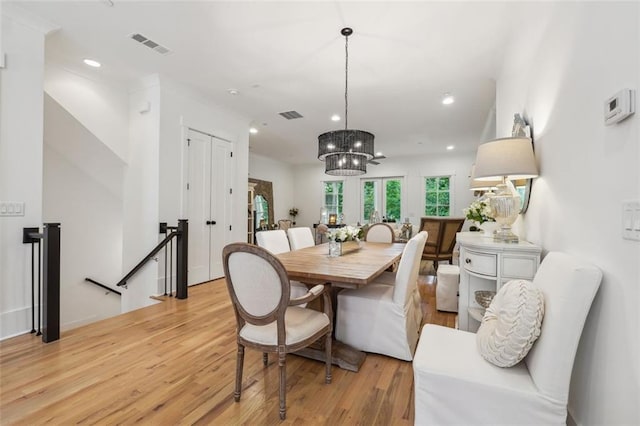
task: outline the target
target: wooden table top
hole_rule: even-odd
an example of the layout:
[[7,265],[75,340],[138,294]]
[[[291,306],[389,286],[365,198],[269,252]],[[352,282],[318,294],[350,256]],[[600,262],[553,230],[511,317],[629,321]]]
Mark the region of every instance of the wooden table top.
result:
[[400,243],[373,243],[362,242],[360,248],[352,249],[345,247],[342,256],[330,258],[328,254],[328,243],[283,253],[276,255],[287,270],[290,279],[296,280],[308,283],[327,283],[338,284],[343,283],[358,286],[362,286],[370,283],[389,267],[399,260],[405,245]]

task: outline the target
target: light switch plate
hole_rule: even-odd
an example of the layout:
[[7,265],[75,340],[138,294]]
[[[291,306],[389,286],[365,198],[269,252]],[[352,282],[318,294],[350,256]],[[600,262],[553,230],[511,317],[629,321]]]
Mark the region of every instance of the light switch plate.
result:
[[625,200],[622,205],[622,235],[624,239],[640,241],[640,201],[636,200]]
[[25,202],[17,202],[11,201],[9,202],[0,202],[0,215],[5,217],[10,216],[25,216]]

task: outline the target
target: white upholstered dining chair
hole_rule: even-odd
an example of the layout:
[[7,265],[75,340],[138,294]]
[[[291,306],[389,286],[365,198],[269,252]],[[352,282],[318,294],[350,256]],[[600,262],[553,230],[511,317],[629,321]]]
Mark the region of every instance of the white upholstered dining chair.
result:
[[294,228],[289,228],[287,231],[287,235],[289,239],[291,250],[296,250],[316,245],[311,229],[307,227],[296,227]]
[[552,252],[546,256],[532,281],[542,292],[544,299],[544,313],[540,335],[524,359],[512,367],[504,368],[491,364],[481,356],[476,346],[476,334],[430,324],[423,328],[413,364],[415,392],[415,425],[471,424],[494,425],[566,425],[570,379],[575,356],[584,324],[602,277],[601,270],[564,253]]
[[375,282],[358,289],[342,290],[337,297],[336,338],[341,341],[363,351],[382,354],[408,361],[412,360],[418,339],[418,333],[422,318],[419,294],[417,288],[417,282],[420,260],[427,237],[427,232],[420,232],[407,243],[402,255],[393,286]]
[[[284,230],[271,230],[269,231],[261,231],[256,233],[256,239],[257,245],[266,249],[273,254],[278,254],[290,251],[289,241]],[[308,290],[307,286],[297,281],[292,280],[290,285],[291,295],[292,298],[296,298],[301,297],[306,294]]]
[[[324,336],[325,340],[325,383],[331,383],[332,314],[328,286],[318,285],[310,289],[303,298],[290,299],[289,280],[284,265],[271,253],[263,248],[245,243],[235,243],[226,246],[223,250],[223,263],[227,286],[232,302],[237,323],[237,359],[234,398],[237,403],[241,396],[245,346],[263,351],[265,367],[267,363],[267,352],[278,354],[279,376],[279,412],[281,420],[286,418],[286,354],[300,350]],[[324,312],[302,308],[296,305],[309,302],[321,296],[324,298]]]
[[365,241],[370,242],[393,243],[395,240],[395,236],[394,231],[392,227],[386,223],[376,223],[369,226],[364,237]]

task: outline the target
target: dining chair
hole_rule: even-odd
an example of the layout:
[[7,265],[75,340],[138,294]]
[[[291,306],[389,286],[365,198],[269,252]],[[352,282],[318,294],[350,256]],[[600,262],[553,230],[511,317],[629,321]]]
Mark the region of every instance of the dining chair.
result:
[[279,220],[278,221],[278,228],[286,232],[292,225],[292,221],[288,219],[281,219]]
[[391,243],[395,242],[395,236],[394,231],[392,227],[386,223],[376,223],[369,226],[363,239],[368,242],[372,242]]
[[[264,352],[263,361],[266,367],[268,362],[267,353],[274,353],[278,354],[279,376],[279,414],[281,419],[286,419],[286,354],[297,351],[308,346],[324,336],[325,340],[325,383],[331,383],[331,374],[332,314],[328,286],[316,285],[300,298],[291,299],[287,272],[282,264],[272,253],[261,247],[244,243],[233,243],[223,248],[223,263],[227,286],[232,302],[237,323],[237,357],[234,399],[237,403],[241,396],[245,346]],[[297,307],[297,305],[317,299],[321,294],[324,299],[324,312]]]
[[320,223],[316,228],[316,232],[315,242],[317,246],[317,244],[321,244],[323,243],[327,233],[329,230],[328,225]]
[[413,364],[415,393],[415,424],[468,424],[503,425],[522,424],[537,425],[566,424],[571,373],[580,338],[590,307],[600,285],[602,274],[598,268],[564,253],[552,252],[545,257],[533,279],[533,284],[541,290],[544,298],[544,313],[539,337],[523,360],[512,367],[499,367],[486,361],[477,349],[476,334],[460,330],[429,324],[423,328]]
[[307,227],[297,227],[295,228],[291,228],[287,230],[287,235],[289,239],[291,250],[296,250],[316,245],[311,229]]
[[375,282],[361,288],[341,290],[337,297],[336,339],[363,351],[377,353],[408,361],[412,360],[418,339],[419,330],[422,319],[422,314],[417,284],[418,273],[421,256],[427,237],[427,232],[421,232],[408,241],[404,249],[396,275],[395,284],[391,286],[383,283]]
[[[261,231],[256,233],[256,239],[257,245],[264,248],[274,254],[278,254],[290,251],[289,241],[284,230],[272,230],[270,231]],[[290,286],[292,298],[296,298],[301,297],[307,293],[308,287],[300,282],[292,280]]]
[[440,261],[447,261],[452,265],[453,254],[456,242],[456,234],[461,230],[465,220],[464,218],[440,217],[421,217],[420,231],[427,231],[429,236],[424,248],[422,259],[433,261],[434,268],[437,272],[438,265]]

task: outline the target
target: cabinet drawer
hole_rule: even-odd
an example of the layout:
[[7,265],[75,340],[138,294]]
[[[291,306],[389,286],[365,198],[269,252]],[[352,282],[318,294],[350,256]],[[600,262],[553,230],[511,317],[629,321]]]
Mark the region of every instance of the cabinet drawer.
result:
[[518,278],[532,280],[535,274],[537,269],[537,259],[532,257],[519,257],[515,256],[513,257],[505,255],[503,256],[502,269],[502,278]]
[[493,277],[497,276],[497,269],[496,265],[497,261],[497,255],[495,254],[481,253],[468,250],[465,251],[464,268],[468,271]]

